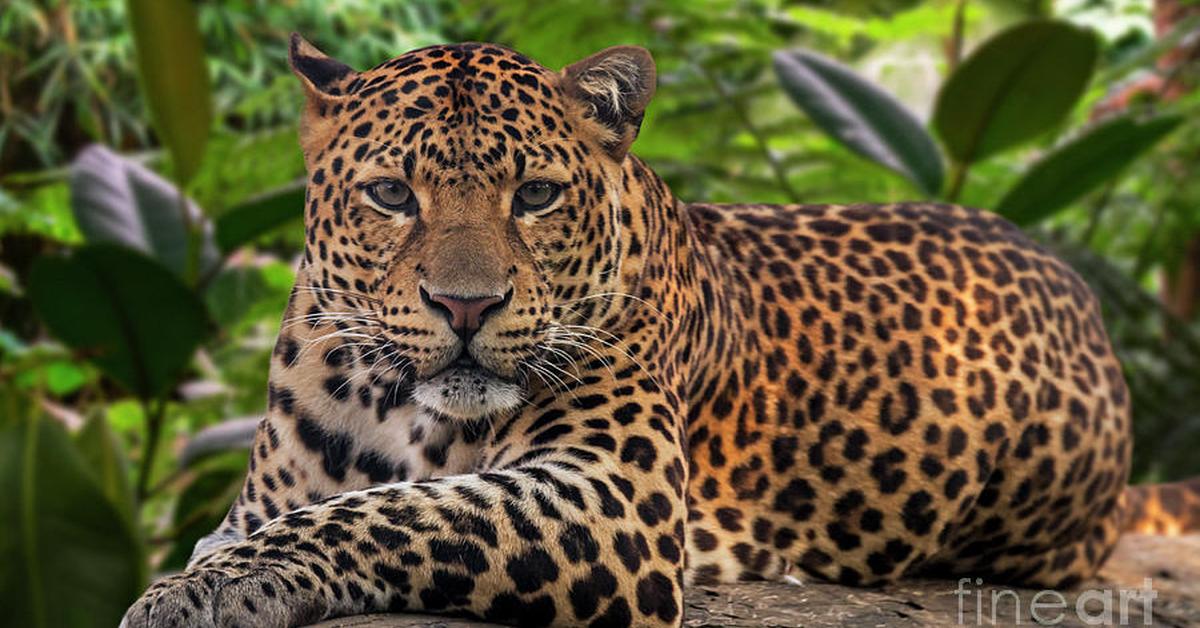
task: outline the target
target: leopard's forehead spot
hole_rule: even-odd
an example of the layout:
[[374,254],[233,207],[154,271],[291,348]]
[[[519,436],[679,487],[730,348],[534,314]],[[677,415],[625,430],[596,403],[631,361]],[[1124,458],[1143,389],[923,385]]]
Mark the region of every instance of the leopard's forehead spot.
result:
[[564,108],[565,102],[556,73],[515,52],[496,45],[470,43],[432,46],[404,54],[357,75],[343,89],[344,97],[327,112],[341,123],[341,131],[329,147],[334,150],[351,150],[355,161],[387,168],[402,167],[409,178],[430,178],[432,168],[440,172],[437,178],[445,182],[447,168],[489,173],[487,183],[495,183],[504,177],[519,178],[530,161],[561,162],[570,160],[563,144],[571,142],[573,129]]

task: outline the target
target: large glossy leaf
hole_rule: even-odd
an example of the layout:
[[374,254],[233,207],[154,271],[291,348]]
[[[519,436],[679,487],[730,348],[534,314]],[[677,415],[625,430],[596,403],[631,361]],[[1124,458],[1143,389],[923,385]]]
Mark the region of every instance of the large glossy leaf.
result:
[[774,55],[774,68],[786,93],[825,132],[854,151],[906,177],[927,193],[934,194],[941,190],[943,174],[942,162],[936,144],[913,114],[892,96],[839,63],[807,50],[778,51]]
[[146,101],[158,134],[172,156],[176,181],[182,184],[190,180],[200,166],[209,135],[212,118],[211,92],[195,4],[194,0],[126,0],[137,53],[138,71]]
[[204,428],[190,438],[179,456],[180,467],[189,467],[201,460],[216,454],[236,450],[249,449],[253,443],[261,417],[245,417],[230,419]]
[[232,208],[217,219],[217,240],[222,251],[229,252],[263,234],[290,221],[303,217],[305,198],[305,181],[300,181],[254,198]]
[[1136,120],[1129,116],[1122,116],[1097,126],[1073,140],[1062,145],[1032,166],[1001,200],[996,211],[1018,224],[1030,224],[1047,217],[1073,202],[1115,176],[1174,129],[1182,120],[1177,116],[1165,116],[1143,121]]
[[1097,55],[1097,41],[1091,33],[1064,22],[1049,20],[1035,20],[1018,24],[985,41],[960,64],[941,88],[934,107],[933,125],[950,155],[960,163],[972,163],[1019,144],[1047,131],[1063,120],[1080,97],[1092,73]]
[[133,488],[129,478],[126,453],[123,446],[106,419],[102,414],[97,414],[88,420],[75,438],[75,444],[85,463],[108,500],[132,524],[135,520],[135,502]]
[[111,377],[142,398],[154,398],[166,391],[189,361],[196,347],[206,335],[208,323],[203,303],[165,268],[139,253],[119,246],[101,244],[82,247],[69,257],[44,257],[37,260],[31,271],[28,292],[41,318],[58,338],[90,358]]
[[93,145],[83,150],[72,165],[70,178],[71,204],[76,222],[88,242],[112,242],[145,252],[180,276],[184,276],[188,266],[189,234],[182,212],[187,211],[189,221],[201,234],[199,270],[206,273],[219,263],[220,256],[212,233],[212,226],[195,204],[182,195],[178,188],[147,168],[100,145]]
[[173,547],[161,564],[163,570],[182,569],[186,565],[198,540],[217,529],[237,497],[245,480],[246,455],[236,454],[214,461],[199,472],[179,497],[174,510],[172,535],[174,539]]
[[109,502],[65,432],[57,424],[46,420],[5,421],[0,427],[0,590],[5,600],[4,626],[56,627],[110,627],[118,624],[126,607],[135,599],[143,585],[144,572],[141,546],[127,519]]

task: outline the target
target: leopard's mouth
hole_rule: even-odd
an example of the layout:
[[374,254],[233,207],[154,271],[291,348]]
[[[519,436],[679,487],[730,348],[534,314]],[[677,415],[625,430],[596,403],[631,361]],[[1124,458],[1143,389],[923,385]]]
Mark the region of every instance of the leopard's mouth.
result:
[[485,366],[472,355],[469,350],[464,348],[457,357],[421,380],[428,381],[449,374],[455,375],[466,378],[483,379],[489,379],[507,383],[511,383],[512,379],[504,376],[497,372]]
[[419,405],[439,415],[454,419],[471,420],[489,416],[512,409],[521,403],[524,397],[523,389],[515,382],[485,367],[464,348],[459,356],[428,377],[418,380],[412,394],[412,399]]

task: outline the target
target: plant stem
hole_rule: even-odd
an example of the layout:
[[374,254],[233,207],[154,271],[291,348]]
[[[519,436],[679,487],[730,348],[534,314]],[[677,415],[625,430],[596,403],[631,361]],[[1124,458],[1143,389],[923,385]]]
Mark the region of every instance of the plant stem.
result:
[[[21,484],[19,493],[21,537],[24,542],[18,544],[25,558],[29,571],[26,575],[29,585],[26,595],[29,602],[29,608],[33,609],[33,626],[45,626],[44,586],[39,573],[44,562],[39,559],[37,548],[42,540],[37,537],[38,531],[34,500],[39,431],[39,416],[36,404],[31,402],[25,427],[26,430],[22,463]],[[39,393],[42,386],[38,383]],[[44,542],[52,542],[52,538]]]
[[952,203],[957,202],[965,182],[970,169],[970,163],[959,163],[955,162],[952,168],[952,175],[950,187],[945,197],[947,201]]
[[1080,244],[1085,247],[1090,246],[1097,231],[1103,215],[1108,207],[1116,185],[1116,180],[1109,182],[1097,197],[1091,208],[1089,219],[1084,232],[1080,240]]
[[177,468],[166,477],[160,480],[147,490],[146,497],[149,498],[158,494],[165,490],[173,483],[188,474],[190,470],[182,468]]
[[742,126],[754,141],[757,148],[770,168],[778,186],[790,202],[797,203],[802,201],[801,197],[788,180],[785,166],[770,150],[767,139],[753,123],[741,102],[729,92],[711,72],[698,61],[691,63],[713,88],[720,98],[732,108]]
[[1150,269],[1154,261],[1156,241],[1163,225],[1167,211],[1167,203],[1171,201],[1169,197],[1164,202],[1160,202],[1156,208],[1151,228],[1137,254],[1131,275],[1135,281],[1141,282],[1144,276]]
[[187,248],[185,262],[185,276],[190,286],[196,286],[199,278],[199,261],[201,245],[201,238],[198,225],[192,219],[189,209],[188,200],[181,182],[178,182],[178,205],[187,240]]
[[961,60],[962,54],[965,25],[965,15],[967,0],[959,0],[957,4],[953,20],[951,40],[948,52],[947,75],[953,72],[958,66]]
[[147,417],[147,439],[141,459],[138,472],[136,496],[139,508],[149,495],[149,483],[154,461],[156,457],[164,419],[166,403],[162,398],[155,400],[153,410],[148,402],[143,404],[143,411]]

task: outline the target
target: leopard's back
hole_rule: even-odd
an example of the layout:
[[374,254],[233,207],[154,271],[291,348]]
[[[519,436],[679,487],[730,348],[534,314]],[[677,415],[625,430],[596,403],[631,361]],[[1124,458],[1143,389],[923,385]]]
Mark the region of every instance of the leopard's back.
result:
[[691,206],[694,227],[741,298],[733,300],[741,318],[722,331],[730,340],[722,359],[694,374],[689,450],[692,467],[689,547],[693,579],[703,581],[773,575],[794,567],[816,576],[852,584],[886,581],[911,573],[971,573],[1046,585],[1069,583],[1094,572],[1115,542],[1114,506],[1127,478],[1131,443],[1127,391],[1091,291],[1072,270],[1009,223],[991,213],[949,205],[908,203],[882,206]]

